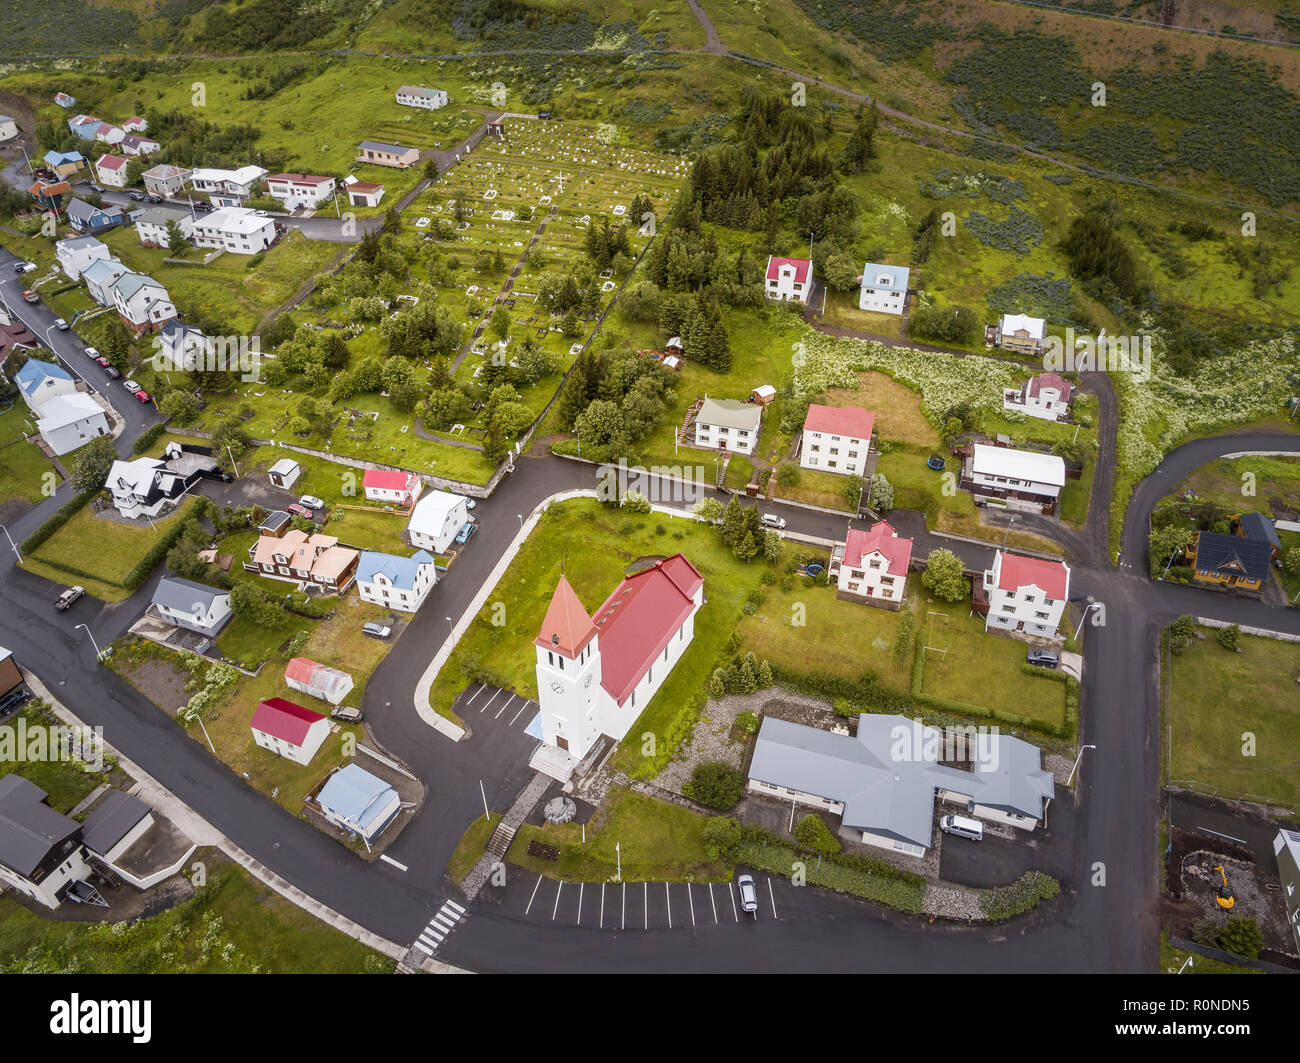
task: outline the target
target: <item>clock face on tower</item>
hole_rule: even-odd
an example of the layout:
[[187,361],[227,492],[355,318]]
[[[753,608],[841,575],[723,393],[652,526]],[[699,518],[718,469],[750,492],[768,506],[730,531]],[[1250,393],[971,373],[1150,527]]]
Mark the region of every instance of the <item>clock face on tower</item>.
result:
[[584,679],[584,687],[589,687],[592,682],[594,677],[592,673],[588,673],[588,675]]
[[564,693],[564,687],[559,681],[553,681],[551,684],[551,688],[555,693],[560,694]]

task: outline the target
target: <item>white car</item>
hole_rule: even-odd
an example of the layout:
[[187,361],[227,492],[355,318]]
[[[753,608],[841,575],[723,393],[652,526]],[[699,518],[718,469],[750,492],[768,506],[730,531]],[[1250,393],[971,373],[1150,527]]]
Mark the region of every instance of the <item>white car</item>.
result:
[[467,499],[466,504],[466,508],[469,510],[473,510],[476,506],[476,500],[472,499]]
[[67,331],[70,327],[67,321],[62,318],[56,318],[54,323],[57,328],[62,331]]
[[313,510],[323,508],[325,504],[323,500],[317,497],[308,495],[303,495],[298,501],[300,505]]
[[782,518],[773,514],[763,514],[760,519],[762,524],[777,529],[784,529],[786,526],[786,521]]
[[85,355],[93,360],[101,356],[96,348],[87,346],[84,351]]
[[270,216],[268,211],[262,209],[258,209],[253,212],[255,216],[264,217],[268,217]]
[[748,913],[756,913],[758,906],[757,895],[755,881],[751,875],[743,874],[737,879],[737,886],[742,910]]
[[133,394],[142,390],[140,385],[133,380],[128,379],[123,382],[123,387],[129,392]]
[[16,270],[19,273],[26,273],[34,271],[38,268],[36,263],[28,261],[19,264]]

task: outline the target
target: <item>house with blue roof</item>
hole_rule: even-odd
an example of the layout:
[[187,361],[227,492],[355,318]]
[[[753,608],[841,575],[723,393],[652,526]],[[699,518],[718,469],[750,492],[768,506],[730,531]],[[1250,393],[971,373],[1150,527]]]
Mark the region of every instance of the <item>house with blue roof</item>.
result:
[[19,388],[25,402],[31,410],[36,411],[53,398],[75,392],[76,388],[72,376],[58,364],[30,358],[14,375],[13,380]]
[[45,153],[43,161],[47,167],[60,177],[67,177],[74,174],[86,166],[86,159],[79,151],[61,152],[52,150]]
[[435,560],[428,552],[421,550],[409,557],[369,551],[362,551],[356,575],[358,590],[362,600],[401,611],[414,613],[419,609],[437,581]]
[[369,850],[371,844],[402,810],[400,796],[391,785],[354,764],[350,763],[332,774],[316,796],[315,803],[319,811],[328,822],[361,838]]
[[910,272],[908,268],[866,262],[862,276],[859,309],[901,315],[905,308]]
[[102,306],[114,306],[113,287],[119,278],[130,272],[125,265],[115,258],[95,259],[81,270],[81,279],[86,282],[87,289],[92,298]]

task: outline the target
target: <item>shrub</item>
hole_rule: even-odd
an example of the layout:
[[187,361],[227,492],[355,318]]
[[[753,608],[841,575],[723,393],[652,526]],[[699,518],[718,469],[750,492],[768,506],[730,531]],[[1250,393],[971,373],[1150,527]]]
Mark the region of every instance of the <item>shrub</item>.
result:
[[1241,630],[1239,625],[1233,624],[1218,630],[1216,638],[1220,645],[1226,649],[1234,652],[1237,651],[1240,639]]
[[1011,884],[980,891],[980,904],[989,920],[1003,920],[1032,909],[1042,900],[1051,899],[1059,894],[1060,886],[1056,879],[1037,871],[1027,871]]
[[729,810],[737,804],[743,792],[744,780],[739,770],[724,762],[711,761],[699,764],[693,770],[691,780],[682,787],[684,795],[707,807],[723,811]]
[[794,828],[793,835],[802,847],[823,855],[835,854],[842,851],[841,843],[831,832],[822,818],[814,813],[809,813],[802,818]]
[[[756,734],[760,728],[761,722],[760,717],[753,711],[747,710],[738,714],[735,720],[736,727],[744,733],[752,736]],[[715,679],[721,674],[715,671]]]
[[1228,918],[1219,934],[1218,942],[1220,947],[1233,954],[1251,959],[1257,958],[1264,944],[1262,933],[1255,918],[1248,916],[1234,916]]
[[707,819],[703,832],[704,850],[709,859],[732,859],[741,841],[742,832],[739,824],[734,818],[720,816]]
[[1193,941],[1203,946],[1210,947],[1217,947],[1218,939],[1223,925],[1213,919],[1204,917],[1195,921],[1190,928],[1190,935]]
[[1181,655],[1190,644],[1195,632],[1195,619],[1190,615],[1184,615],[1175,620],[1168,628],[1169,642],[1169,649],[1172,654]]
[[137,437],[132,446],[132,453],[138,455],[148,450],[162,435],[166,430],[166,424],[159,423],[149,427]]

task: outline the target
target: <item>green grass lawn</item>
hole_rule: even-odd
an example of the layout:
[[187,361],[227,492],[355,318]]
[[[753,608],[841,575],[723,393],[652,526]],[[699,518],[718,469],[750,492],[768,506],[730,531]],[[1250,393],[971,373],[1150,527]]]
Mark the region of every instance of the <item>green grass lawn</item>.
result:
[[186,498],[179,511],[166,518],[136,527],[97,517],[89,504],[70,518],[54,535],[23,560],[24,568],[59,584],[83,586],[89,594],[110,602],[123,601],[133,593],[121,584],[124,578],[153,546],[158,538],[186,516],[193,505],[193,498]]
[[[854,512],[854,503],[849,502],[846,496],[846,487],[850,477],[799,467],[793,462],[789,462],[798,468],[798,482],[783,486],[778,484],[773,495],[776,499],[786,499],[850,513]],[[866,497],[865,490],[862,497],[865,505]],[[858,496],[856,490],[854,496],[855,503]]]
[[51,488],[58,484],[59,478],[52,465],[35,444],[27,442],[25,437],[29,432],[25,422],[30,422],[35,427],[31,412],[16,394],[9,408],[0,411],[0,504],[17,498],[35,505],[48,496],[47,485]]
[[1180,500],[1185,491],[1192,491],[1198,501],[1214,502],[1234,513],[1253,511],[1268,512],[1268,503],[1275,501],[1283,506],[1300,508],[1300,459],[1282,456],[1247,456],[1245,457],[1220,459],[1203,466],[1177,484],[1169,496],[1161,500],[1161,505]]
[[448,864],[447,873],[453,882],[459,884],[484,854],[488,842],[502,817],[500,813],[494,813],[491,818],[479,817],[467,828],[456,848]]
[[1209,638],[1192,642],[1182,655],[1172,655],[1165,685],[1172,749],[1167,751],[1171,782],[1188,783],[1232,797],[1248,797],[1295,809],[1300,798],[1300,763],[1296,755],[1295,736],[1300,725],[1300,697],[1296,681],[1300,674],[1300,645],[1258,637],[1241,635],[1239,654],[1219,646],[1213,629],[1199,629]]
[[[107,781],[108,775],[83,771],[75,761],[54,759],[27,760],[25,751],[18,760],[19,750],[15,749],[13,758],[0,756],[0,779],[11,773],[17,773],[46,792],[49,806],[66,814],[92,792],[96,786]],[[37,702],[29,702],[19,713],[6,719],[2,726],[16,730],[20,719],[25,720],[28,735],[36,728],[53,727],[58,721],[50,712]]]
[[853,680],[859,679],[868,668],[874,669],[886,683],[905,692],[910,686],[912,655],[910,648],[901,662],[894,658],[893,647],[901,613],[837,598],[834,585],[818,586],[805,577],[796,576],[791,591],[781,591],[776,587],[765,587],[767,598],[753,615],[741,617],[737,630],[742,638],[742,648],[780,667],[795,672],[821,672]]
[[207,884],[196,889],[196,896],[173,909],[129,923],[49,921],[6,898],[0,898],[0,973],[162,974],[279,973],[283,974],[390,973],[392,961],[307,913],[247,874],[215,850],[202,849],[194,857],[207,866]]
[[[586,845],[582,842],[583,828],[577,824],[522,826],[512,842],[506,859],[528,870],[567,881],[604,882],[615,879],[621,861],[622,881],[730,881],[732,866],[709,858],[704,851],[704,815],[616,786],[586,826]],[[560,848],[559,860],[552,861],[526,853],[530,842],[534,840]]]
[[921,693],[1038,720],[1057,728],[1065,727],[1065,684],[1022,672],[1027,646],[1021,641],[985,632],[983,617],[969,615],[969,602],[943,603],[922,592],[918,602],[917,652],[925,654]]
[[[1169,974],[1194,974],[1211,975],[1234,974],[1263,974],[1257,969],[1235,965],[1177,948],[1170,943],[1167,931],[1162,931],[1160,946],[1160,973]],[[1193,962],[1183,967],[1190,956]]]

